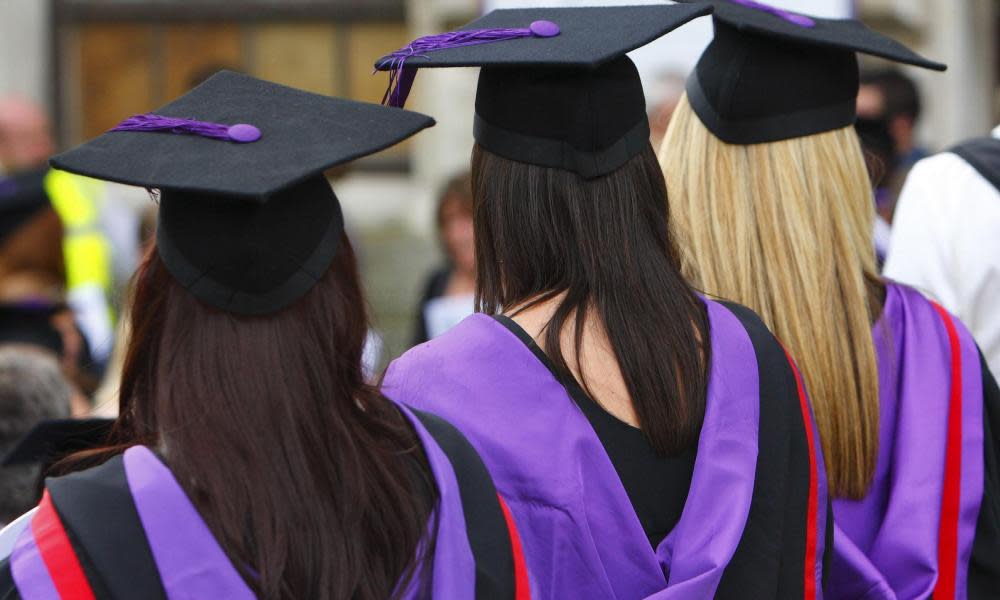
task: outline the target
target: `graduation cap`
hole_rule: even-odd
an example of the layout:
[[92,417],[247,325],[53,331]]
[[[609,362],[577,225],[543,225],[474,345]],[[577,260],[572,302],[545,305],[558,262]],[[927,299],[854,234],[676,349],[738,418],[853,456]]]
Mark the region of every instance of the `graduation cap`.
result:
[[47,169],[42,169],[0,178],[0,246],[4,243],[6,239],[34,217],[41,211],[51,206],[49,199],[44,188],[44,179]]
[[58,312],[65,309],[65,305],[33,304],[17,304],[5,303],[0,305],[0,344],[24,344],[46,349],[61,357],[64,350],[62,334],[52,325],[52,317]]
[[175,101],[150,114],[132,116],[108,132],[51,160],[53,167],[91,177],[160,190],[157,247],[164,264],[177,281],[200,300],[229,312],[246,315],[271,313],[288,306],[311,289],[333,261],[344,228],[339,202],[322,174],[325,169],[383,150],[434,124],[432,118],[416,113],[310,93],[223,70]]
[[702,55],[687,83],[686,92],[692,108],[706,127],[722,141],[733,144],[756,144],[800,137],[844,127],[854,123],[859,79],[856,53],[864,53],[897,62],[942,71],[946,66],[922,57],[898,42],[874,31],[855,19],[825,19],[779,9],[751,0],[677,0],[684,3],[713,6],[714,38]]
[[99,447],[107,442],[115,420],[102,418],[90,418],[86,419],[61,419],[45,420],[38,423],[24,436],[15,445],[0,461],[0,466],[11,466],[27,464],[41,464],[46,469],[53,464],[73,453]]
[[572,171],[588,179],[612,172],[648,146],[649,130],[644,96],[638,72],[625,53],[649,43],[693,19],[711,12],[710,5],[648,5],[634,6],[514,9],[496,10],[454,32],[425,37],[376,61],[376,69],[390,71],[390,83],[384,102],[401,107],[418,68],[481,66],[475,109],[474,137],[481,147],[511,160]]

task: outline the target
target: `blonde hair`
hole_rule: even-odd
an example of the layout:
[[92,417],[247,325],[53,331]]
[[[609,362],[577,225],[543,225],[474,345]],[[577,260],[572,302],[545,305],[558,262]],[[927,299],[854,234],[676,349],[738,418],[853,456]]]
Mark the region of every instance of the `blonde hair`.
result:
[[683,270],[694,286],[710,294],[732,299],[753,308],[789,349],[804,374],[823,445],[831,493],[837,497],[863,498],[873,477],[877,458],[879,426],[878,370],[871,327],[879,302],[873,293],[879,283],[871,237],[874,214],[871,189],[860,145],[852,127],[782,141],[744,146],[726,144],[709,132],[692,110],[685,95],[677,107],[658,155],[668,184],[671,226],[682,254]]

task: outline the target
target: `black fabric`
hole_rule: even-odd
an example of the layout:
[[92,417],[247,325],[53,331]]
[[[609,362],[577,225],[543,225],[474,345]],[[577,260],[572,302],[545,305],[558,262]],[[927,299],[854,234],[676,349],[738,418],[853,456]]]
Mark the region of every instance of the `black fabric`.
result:
[[476,565],[476,596],[477,600],[496,599],[514,599],[516,590],[513,552],[507,523],[492,479],[482,460],[471,444],[455,427],[437,415],[408,407],[418,418],[447,457],[453,468],[458,483],[469,542]]
[[0,304],[0,344],[23,344],[40,347],[50,351],[58,356],[62,356],[64,349],[62,334],[52,325],[52,318],[58,312],[66,308],[62,306],[39,306],[8,304]]
[[983,600],[997,597],[1000,592],[1000,389],[980,351],[983,386],[984,468],[984,490],[968,572],[968,600]]
[[332,263],[344,229],[339,203],[322,174],[325,169],[382,150],[434,124],[431,118],[411,112],[304,92],[224,70],[172,103],[157,110],[157,114],[227,124],[247,123],[261,129],[258,141],[240,143],[167,132],[111,131],[51,160],[54,167],[93,177],[161,190],[160,223],[157,235],[158,249],[170,273],[197,298],[225,311],[243,315],[269,314],[287,307],[311,289]]
[[430,339],[425,314],[426,306],[434,299],[443,296],[445,292],[453,270],[450,266],[445,266],[431,273],[426,282],[418,304],[412,341],[411,346],[422,344]]
[[21,596],[14,582],[11,571],[9,557],[0,561],[0,600],[21,600]]
[[[483,148],[510,160],[574,172],[589,179],[613,172],[648,146],[649,132],[645,100],[637,69],[625,54],[656,39],[692,19],[710,13],[710,6],[653,5],[641,6],[552,8],[496,10],[460,29],[525,28],[535,21],[544,20],[558,24],[561,33],[554,37],[526,37],[457,48],[422,52],[406,60],[405,68],[481,66],[476,102],[474,137]],[[375,63],[379,69],[391,68],[393,61],[385,56]]]
[[201,300],[228,312],[253,315],[274,312],[291,304],[309,290],[323,275],[336,254],[344,227],[342,212],[337,199],[325,178],[316,176],[280,192],[264,204],[240,204],[221,197],[166,190],[160,202],[160,226],[157,232],[158,249],[166,267],[180,284]]
[[141,598],[153,600],[166,598],[157,568],[128,486],[122,455],[118,455],[98,467],[45,481],[54,505],[81,560],[86,559],[85,570],[92,586],[98,585],[106,591],[96,595],[100,598]]
[[659,456],[642,431],[623,422],[609,413],[588,395],[575,379],[566,380],[558,375],[552,362],[531,336],[508,316],[498,315],[493,318],[519,338],[565,388],[588,420],[602,444],[618,475],[652,548],[656,548],[671,531],[680,519],[690,487],[696,456],[696,447],[677,456]]
[[0,246],[4,243],[8,237],[29,221],[43,210],[51,206],[46,192],[44,188],[44,177],[49,169],[45,168],[17,174],[6,177],[0,176]]
[[[625,130],[609,147],[592,150],[582,150],[563,140],[521,134],[491,125],[477,114],[475,118],[473,135],[479,145],[499,156],[525,163],[575,172],[586,179],[594,178],[613,172],[644,150],[649,143],[650,131],[645,113],[631,128]],[[634,105],[631,110],[622,110],[621,115],[635,114],[639,112]],[[583,131],[583,125],[570,126],[570,131]],[[595,124],[601,123],[590,115],[583,118]],[[592,129],[596,136],[598,127]],[[555,113],[567,114],[564,110]],[[613,98],[622,98],[620,94]]]
[[1000,192],[1000,139],[989,137],[985,137],[964,142],[952,148],[948,151],[957,155],[967,162]]
[[944,70],[946,66],[923,58],[896,41],[873,31],[857,20],[810,17],[813,26],[798,25],[770,11],[745,6],[726,0],[678,0],[684,3],[713,6],[714,38],[704,52],[688,82],[687,93],[693,109],[709,130],[724,142],[735,144],[756,144],[800,137],[844,127],[854,122],[858,83],[857,52],[930,69]]
[[37,424],[26,434],[17,443],[0,461],[0,466],[8,466],[21,464],[40,463],[46,466],[50,465],[73,453],[98,447],[106,442],[115,419],[95,418],[86,419],[53,419],[43,421]]
[[[710,5],[669,5],[520,8],[495,10],[461,27],[458,31],[501,28],[528,28],[532,22],[541,20],[553,22],[561,28],[558,36],[545,38],[529,37],[421,53],[407,60],[406,68],[469,67],[596,67],[653,41],[695,18],[711,13]],[[376,70],[391,69],[391,55],[380,57],[375,63]]]
[[[795,377],[784,350],[756,314],[748,308],[733,303],[723,302],[747,330],[757,357],[760,392],[760,420],[755,484],[748,518],[742,539],[718,587],[716,598],[801,598],[804,592],[805,550],[809,488],[811,479],[808,442]],[[825,557],[831,557],[833,537],[828,517]],[[827,515],[833,517],[828,504]]]

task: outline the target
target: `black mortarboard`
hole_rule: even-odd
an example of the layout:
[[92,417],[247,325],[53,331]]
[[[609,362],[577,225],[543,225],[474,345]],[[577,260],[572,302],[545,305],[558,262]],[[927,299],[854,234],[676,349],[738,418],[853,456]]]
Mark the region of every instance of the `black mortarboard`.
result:
[[44,177],[48,169],[41,169],[33,171],[0,178],[0,245],[4,242],[7,238],[41,211],[51,206],[49,199],[44,188]]
[[328,268],[336,252],[343,229],[341,207],[322,173],[325,169],[383,150],[434,124],[433,119],[417,113],[309,93],[224,70],[180,98],[151,114],[131,117],[112,130],[51,160],[53,167],[93,177],[160,190],[160,218],[157,236],[158,251],[171,274],[196,297],[221,309],[238,314],[265,314],[285,308],[308,291]]
[[35,463],[40,463],[46,468],[73,453],[99,447],[107,442],[115,419],[89,418],[87,419],[58,419],[41,421],[19,440],[15,446],[4,456],[0,465],[7,466]]
[[5,303],[0,305],[0,344],[24,344],[43,348],[61,357],[64,350],[62,334],[52,325],[52,317],[60,310],[66,309],[64,305],[22,305]]
[[713,6],[714,38],[702,55],[687,83],[687,95],[692,108],[709,130],[724,142],[735,144],[755,144],[805,136],[848,126],[854,122],[858,80],[857,52],[930,69],[945,70],[945,65],[925,59],[896,41],[874,31],[855,19],[824,19],[783,10],[749,0],[677,0],[688,4]]
[[591,179],[617,169],[648,145],[649,133],[645,101],[639,75],[626,53],[653,41],[685,23],[711,11],[711,6],[650,5],[636,6],[516,9],[496,10],[454,32],[420,38],[407,47],[377,60],[376,69],[393,71],[387,101],[401,106],[417,68],[481,66],[473,133],[478,144],[489,151],[514,161],[569,170]]

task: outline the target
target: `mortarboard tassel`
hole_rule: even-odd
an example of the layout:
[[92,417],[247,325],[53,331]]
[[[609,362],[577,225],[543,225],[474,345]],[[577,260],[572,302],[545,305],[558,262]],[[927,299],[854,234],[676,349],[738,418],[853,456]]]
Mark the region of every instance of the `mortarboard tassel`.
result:
[[815,21],[807,16],[790,12],[752,0],[729,0],[732,2],[750,8],[767,12],[798,26],[809,28],[815,27]]
[[530,37],[548,38],[559,35],[560,29],[558,25],[550,21],[540,20],[532,23],[527,28],[507,28],[485,29],[449,32],[418,38],[405,47],[389,54],[376,70],[380,70],[388,64],[389,76],[388,87],[382,100],[382,104],[400,108],[404,105],[415,76],[415,69],[405,67],[405,63],[409,58],[422,56],[426,53],[443,49],[462,47]]
[[247,143],[257,141],[261,136],[261,132],[257,127],[247,124],[228,125],[182,118],[170,117],[148,113],[133,116],[123,121],[109,131],[130,131],[161,132],[196,135],[216,139],[241,143]]

